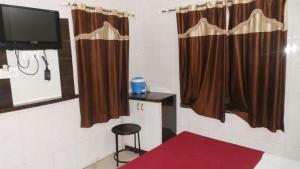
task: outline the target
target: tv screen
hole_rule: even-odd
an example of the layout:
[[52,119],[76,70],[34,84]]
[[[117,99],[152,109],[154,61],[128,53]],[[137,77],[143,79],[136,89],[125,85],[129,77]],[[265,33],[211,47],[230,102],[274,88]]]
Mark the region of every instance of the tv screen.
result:
[[60,27],[59,20],[59,13],[56,11],[45,10],[30,8],[14,6],[4,5],[0,5],[0,39],[1,43],[0,48],[5,49],[57,49],[61,47]]

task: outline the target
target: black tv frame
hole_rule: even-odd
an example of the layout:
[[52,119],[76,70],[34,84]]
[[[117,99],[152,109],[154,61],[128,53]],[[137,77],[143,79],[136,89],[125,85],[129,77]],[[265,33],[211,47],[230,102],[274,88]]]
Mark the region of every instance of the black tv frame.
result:
[[[61,49],[62,45],[60,25],[59,11],[41,9],[35,8],[26,7],[3,4],[0,4],[0,49],[11,50],[36,50],[55,49]],[[2,11],[2,6],[12,7],[16,8],[29,9],[38,11],[51,12],[55,13],[56,22],[57,42],[35,41],[7,41],[5,38],[4,26],[3,22]]]

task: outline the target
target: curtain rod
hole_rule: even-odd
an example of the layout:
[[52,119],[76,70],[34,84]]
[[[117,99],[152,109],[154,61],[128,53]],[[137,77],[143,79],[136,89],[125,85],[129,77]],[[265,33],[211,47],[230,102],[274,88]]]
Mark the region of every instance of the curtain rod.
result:
[[[172,12],[176,12],[176,8],[172,8],[170,9],[162,10],[161,12],[162,14]],[[226,2],[224,1],[228,2],[232,2],[232,0],[223,0],[221,1],[215,1],[216,4],[220,4]],[[201,7],[206,6],[207,3],[203,3],[205,4],[196,4],[196,7]],[[182,7],[179,9],[187,9],[190,7],[188,6],[186,7]]]
[[[67,2],[67,6],[76,6],[77,4],[73,2]],[[111,12],[114,10],[110,10],[102,8],[103,11],[106,12]],[[129,18],[130,17],[134,17],[133,18],[136,16],[134,14],[128,13]],[[86,8],[91,9],[95,9],[95,7],[89,6],[86,5]],[[120,11],[116,12],[119,14],[123,14],[125,12],[118,12]]]

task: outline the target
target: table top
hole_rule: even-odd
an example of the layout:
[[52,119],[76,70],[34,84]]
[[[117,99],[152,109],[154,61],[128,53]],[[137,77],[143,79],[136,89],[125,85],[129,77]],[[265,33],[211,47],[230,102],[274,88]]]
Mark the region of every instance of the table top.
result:
[[129,99],[134,100],[146,101],[153,102],[161,102],[165,99],[171,97],[172,97],[176,94],[168,93],[152,92],[148,92],[150,93],[140,94],[136,94],[130,93],[129,95]]

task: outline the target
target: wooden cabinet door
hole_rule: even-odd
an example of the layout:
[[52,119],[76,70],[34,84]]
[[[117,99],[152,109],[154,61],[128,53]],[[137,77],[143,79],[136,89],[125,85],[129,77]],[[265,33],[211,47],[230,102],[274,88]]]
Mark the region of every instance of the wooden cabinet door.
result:
[[[123,123],[135,123],[141,126],[140,139],[141,145],[141,149],[148,151],[156,147],[162,143],[162,110],[161,103],[158,103],[142,101],[131,100],[129,101],[130,105],[130,116],[126,117],[123,117]],[[128,136],[124,136],[124,144],[127,145],[134,147],[134,137],[135,136],[132,135]]]

